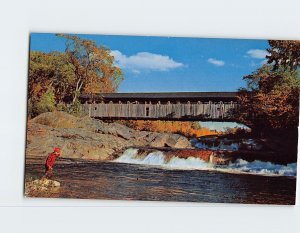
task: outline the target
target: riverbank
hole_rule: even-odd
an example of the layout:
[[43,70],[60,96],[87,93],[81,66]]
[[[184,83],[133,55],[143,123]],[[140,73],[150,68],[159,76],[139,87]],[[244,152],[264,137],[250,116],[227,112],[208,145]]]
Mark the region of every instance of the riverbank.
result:
[[287,137],[277,138],[279,137],[256,139],[250,138],[251,134],[235,136],[231,135],[209,136],[191,139],[179,134],[171,133],[162,133],[136,130],[118,123],[109,123],[99,120],[86,117],[76,117],[66,113],[58,112],[52,112],[44,113],[28,121],[27,135],[26,158],[39,157],[46,157],[51,151],[53,147],[60,147],[62,151],[62,158],[77,158],[89,160],[108,161],[116,159],[128,148],[137,148],[150,151],[167,151],[166,155],[171,154],[184,158],[193,157],[212,162],[216,164],[227,164],[239,158],[248,161],[260,160],[262,161],[282,164],[295,163],[297,160],[297,152],[291,144],[291,140]]
[[297,162],[297,158],[298,150],[297,146],[298,144],[298,137],[297,133],[288,131],[286,132],[274,132],[271,134],[260,136],[251,132],[239,134],[226,134],[215,136],[206,136],[191,140],[192,146],[199,149],[211,149],[215,151],[232,151],[235,157],[239,157],[248,161],[259,160],[282,164],[295,163]]
[[62,157],[67,158],[96,159],[94,160],[105,161],[114,159],[116,154],[120,154],[127,148],[133,146],[156,147],[187,148],[193,148],[188,138],[178,134],[166,133],[160,133],[134,130],[126,126],[116,123],[106,123],[100,120],[92,119],[88,117],[78,118],[64,112],[52,112],[44,113],[28,121],[27,128],[27,137],[26,158],[43,156],[46,157],[51,151],[53,147],[60,147],[62,152]]

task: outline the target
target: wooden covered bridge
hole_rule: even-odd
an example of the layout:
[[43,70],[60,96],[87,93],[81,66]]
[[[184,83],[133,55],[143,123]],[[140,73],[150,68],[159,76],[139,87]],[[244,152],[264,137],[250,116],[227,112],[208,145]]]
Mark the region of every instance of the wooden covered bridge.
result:
[[182,120],[213,121],[233,121],[234,118],[232,113],[238,109],[237,97],[235,92],[175,92],[173,93],[103,93],[95,95],[81,95],[80,99],[83,105],[83,109],[90,117],[104,119],[124,119],[175,120]]

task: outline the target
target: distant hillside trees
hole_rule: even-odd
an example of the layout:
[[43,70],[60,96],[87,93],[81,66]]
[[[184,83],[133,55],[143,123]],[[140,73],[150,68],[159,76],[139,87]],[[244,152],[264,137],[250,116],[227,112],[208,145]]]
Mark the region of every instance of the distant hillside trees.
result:
[[299,107],[300,79],[299,74],[299,41],[269,41],[270,47],[267,51],[271,54],[266,57],[268,60],[268,64],[263,66],[251,74],[244,77],[247,83],[247,87],[239,90],[239,100],[241,103],[241,107],[239,117],[240,121],[252,126],[253,129],[263,132],[271,131],[274,129],[295,129],[298,127]]
[[[28,98],[28,112],[29,116],[33,117],[45,111],[52,111],[55,109],[62,110],[66,110],[70,112],[78,111],[78,98],[81,93],[87,93],[91,94],[105,92],[115,92],[123,78],[123,74],[120,68],[114,65],[114,57],[110,54],[110,50],[101,46],[99,48],[93,41],[80,39],[79,37],[67,35],[58,35],[67,39],[65,52],[54,52],[46,53],[35,51],[30,52],[29,63]],[[71,104],[67,107],[65,102],[71,102]]]

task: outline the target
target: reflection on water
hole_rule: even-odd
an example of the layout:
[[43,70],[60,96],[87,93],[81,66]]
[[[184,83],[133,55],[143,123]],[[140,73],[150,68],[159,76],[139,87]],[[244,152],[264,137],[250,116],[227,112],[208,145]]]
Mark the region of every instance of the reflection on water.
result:
[[[171,201],[225,202],[232,203],[258,203],[281,204],[294,204],[295,200],[296,179],[291,177],[278,177],[223,173],[215,171],[189,170],[168,170],[155,167],[136,164],[132,164],[104,162],[78,162],[75,160],[70,160],[66,162],[58,162],[55,168],[55,179],[61,183],[61,187],[59,193],[44,196],[71,198],[84,198],[125,200],[148,200]],[[43,161],[35,161],[35,163],[30,163],[26,164],[26,180],[42,178],[43,172]]]

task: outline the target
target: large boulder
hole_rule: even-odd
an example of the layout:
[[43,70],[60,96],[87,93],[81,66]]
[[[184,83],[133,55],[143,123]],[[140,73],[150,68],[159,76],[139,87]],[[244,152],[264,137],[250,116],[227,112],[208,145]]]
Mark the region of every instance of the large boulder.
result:
[[149,145],[152,147],[164,147],[181,148],[191,148],[191,144],[187,138],[178,134],[173,134],[166,133],[162,134],[159,134],[151,141]]
[[171,147],[178,148],[192,148],[191,142],[185,137],[181,135],[177,134],[170,134],[170,137],[169,137],[172,143],[171,143],[168,141],[169,144],[167,144]]
[[128,140],[132,138],[133,138],[133,130],[123,125],[116,123],[110,123],[112,124],[107,124],[107,130],[108,134],[114,135],[125,139]]
[[28,128],[27,145],[26,152],[27,156],[42,156],[46,157],[51,151],[53,147],[60,147],[62,152],[62,157],[71,158],[78,158],[89,159],[106,160],[117,150],[120,148],[131,146],[130,142],[120,137],[115,136],[111,135],[92,132],[85,129],[76,129],[62,128],[54,129],[47,126],[42,125],[34,123],[29,123]]
[[47,112],[39,115],[31,120],[32,123],[37,123],[43,125],[48,126],[52,128],[77,128],[78,126],[79,118],[76,117],[64,112],[60,111],[55,111],[53,112]]
[[38,196],[42,195],[45,196],[54,194],[58,192],[59,192],[60,186],[60,182],[53,180],[52,180],[45,178],[41,178],[43,179],[39,179],[32,181],[26,182],[25,185],[25,196]]

